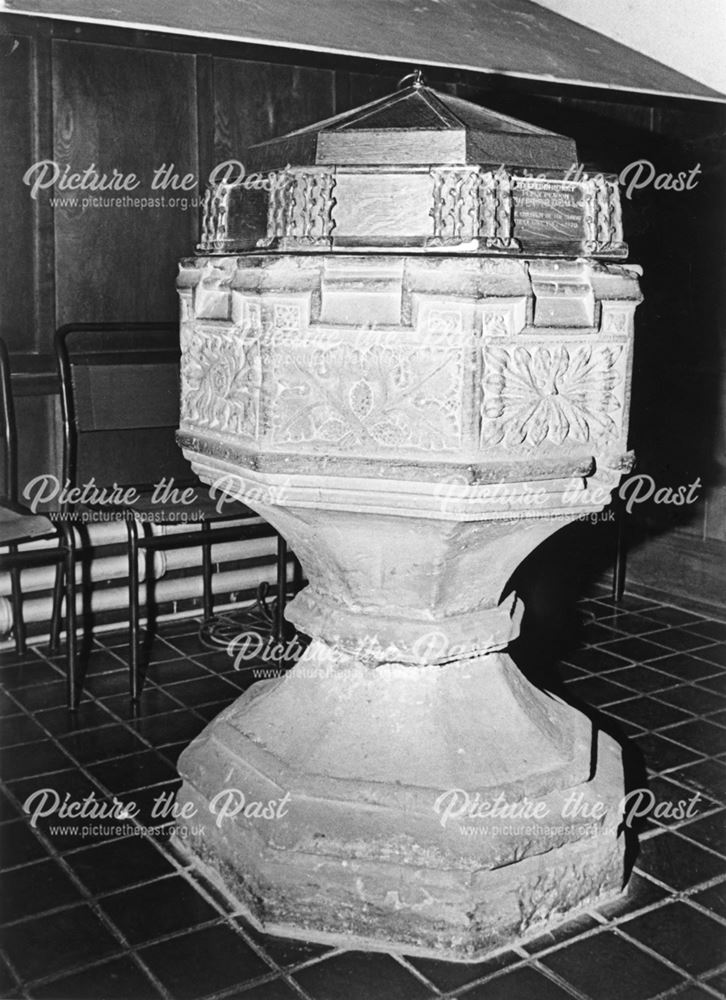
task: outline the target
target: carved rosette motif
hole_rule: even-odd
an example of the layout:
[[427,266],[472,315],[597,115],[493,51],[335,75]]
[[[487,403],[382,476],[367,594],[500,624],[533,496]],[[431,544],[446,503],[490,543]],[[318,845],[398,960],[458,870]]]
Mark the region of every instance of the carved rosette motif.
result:
[[219,332],[197,327],[189,332],[183,344],[181,363],[181,424],[226,434],[232,433],[253,439],[257,432],[261,375],[259,341],[255,336],[244,339],[231,332]]
[[525,346],[487,345],[484,350],[484,390],[482,406],[482,445],[488,446],[500,445],[506,449],[535,449],[548,441],[557,447],[568,443],[606,446],[615,442],[620,434],[622,406],[618,393],[624,378],[624,346],[617,344],[560,344],[551,346],[538,343]]

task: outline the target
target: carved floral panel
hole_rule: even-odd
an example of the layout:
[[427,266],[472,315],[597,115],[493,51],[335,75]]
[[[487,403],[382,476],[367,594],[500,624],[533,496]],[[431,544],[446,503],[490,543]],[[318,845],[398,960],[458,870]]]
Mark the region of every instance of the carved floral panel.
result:
[[624,345],[571,343],[554,345],[536,343],[521,346],[485,345],[484,362],[481,440],[484,446],[501,446],[507,449],[533,449],[549,442],[554,445],[578,444],[609,445],[617,440],[621,431],[626,358]]
[[261,375],[259,340],[257,334],[245,337],[242,331],[236,329],[216,331],[193,326],[184,340],[181,361],[181,424],[254,438],[257,432]]
[[272,436],[275,444],[315,450],[378,455],[385,449],[444,452],[460,448],[462,433],[463,370],[461,348],[442,337],[418,345],[414,340],[365,330],[353,335],[350,331],[319,331],[304,343],[279,331],[274,344],[274,382],[272,406]]

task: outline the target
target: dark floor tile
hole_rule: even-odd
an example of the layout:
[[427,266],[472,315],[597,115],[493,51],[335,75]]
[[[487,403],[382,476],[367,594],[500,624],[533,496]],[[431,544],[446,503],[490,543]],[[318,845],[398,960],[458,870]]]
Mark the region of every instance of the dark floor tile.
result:
[[128,792],[158,784],[174,777],[175,773],[170,764],[155,751],[147,750],[117,759],[89,765],[88,770],[103,786],[113,793]]
[[677,627],[664,629],[660,631],[648,634],[648,639],[676,652],[699,651],[694,655],[701,655],[702,648],[707,648],[713,645],[712,641],[686,628]]
[[213,652],[209,651],[195,656],[195,661],[211,672],[228,679],[238,673],[246,673],[249,668],[261,666],[259,662],[236,661],[236,657],[229,655],[223,648]]
[[532,955],[567,941],[599,926],[599,922],[589,914],[582,914],[573,919],[564,922],[552,930],[529,941],[523,943],[524,950]]
[[138,705],[131,704],[128,694],[116,695],[102,698],[103,704],[119,718],[125,721],[171,711],[183,707],[160,688],[153,686],[145,686],[140,696]]
[[147,677],[156,684],[164,685],[189,680],[204,678],[210,676],[209,671],[199,663],[184,657],[180,657],[176,651],[172,651],[174,658],[152,664],[147,671]]
[[726,854],[726,810],[720,810],[719,812],[697,819],[679,827],[678,833],[702,845],[717,851],[722,854]]
[[726,667],[726,644],[721,643],[704,649],[700,649],[694,654],[699,658],[722,667]]
[[676,677],[645,665],[636,664],[627,666],[607,673],[607,678],[613,682],[631,688],[635,694],[648,694],[658,692],[664,692],[668,689],[676,690],[681,681]]
[[103,910],[132,945],[138,945],[166,935],[182,931],[219,918],[219,914],[183,876],[175,875],[104,897],[100,904]]
[[27,646],[25,653],[19,653],[14,646],[8,646],[0,652],[0,671],[12,666],[36,663],[39,658],[34,646]]
[[170,861],[149,841],[137,836],[132,836],[121,839],[115,839],[103,844],[90,847],[67,855],[66,860],[68,864],[90,892],[95,895],[111,892],[132,885],[149,881],[171,873],[174,869]]
[[698,686],[722,696],[726,694],[726,673],[722,669],[718,674],[698,679]]
[[627,663],[629,658],[617,655],[602,648],[579,648],[567,655],[564,659],[576,666],[597,673],[602,673],[622,667]]
[[[658,692],[658,699],[698,715],[708,715],[726,707],[726,697],[696,685],[688,684],[679,686],[667,691]],[[717,721],[713,718],[708,721]]]
[[629,636],[603,644],[600,648],[632,661],[641,662],[655,659],[666,656],[671,652],[669,648],[645,638]]
[[195,712],[205,720],[205,722],[208,722],[215,718],[221,711],[228,707],[230,703],[226,700],[222,702],[216,702],[206,705],[195,707]]
[[640,846],[640,852],[635,863],[636,869],[642,873],[649,875],[675,890],[686,890],[714,879],[726,876],[726,860],[670,832],[664,832],[643,841]]
[[8,958],[25,981],[43,978],[69,969],[96,961],[120,951],[120,945],[91,910],[86,906],[78,906],[3,928],[3,945]]
[[65,681],[59,680],[42,684],[41,686],[14,691],[12,696],[22,707],[30,711],[35,711],[43,709],[65,705],[67,698],[67,689]]
[[654,600],[627,593],[622,596],[620,601],[616,601],[610,596],[603,591],[598,597],[598,602],[606,608],[610,609],[610,614],[633,612],[648,614],[650,609],[663,606],[659,601]]
[[522,967],[488,981],[465,992],[462,996],[469,1000],[572,1000],[572,994],[564,989],[538,970],[528,967]]
[[636,871],[632,871],[625,892],[618,899],[602,904],[597,907],[598,912],[608,919],[622,918],[628,914],[635,913],[664,899],[667,894],[666,890],[653,882]]
[[161,994],[131,957],[125,956],[112,960],[32,988],[29,995],[38,1000],[97,1000],[101,997],[105,1000],[158,1000]]
[[3,781],[7,782],[22,778],[44,774],[68,768],[71,762],[58,746],[50,739],[45,739],[36,742],[4,749],[0,755],[0,775]]
[[621,924],[619,928],[623,933],[636,940],[691,975],[701,975],[724,964],[726,952],[726,927],[685,903],[677,901],[665,905]]
[[65,705],[43,710],[36,711],[35,716],[36,721],[54,736],[58,737],[110,724],[114,722],[113,718],[100,703],[93,701],[86,701],[81,704],[77,710],[72,712]]
[[21,995],[21,990],[17,983],[15,978],[10,971],[5,962],[0,959],[0,997],[8,998],[8,1000],[13,1000]]
[[2,789],[0,789],[0,823],[3,823],[15,820],[21,815],[22,811],[14,805]]
[[[62,737],[59,741],[66,752],[83,765],[144,751],[148,749],[138,735],[119,722]],[[107,715],[107,719],[111,722],[111,717]]]
[[129,725],[155,747],[160,747],[184,739],[187,743],[194,739],[204,726],[205,722],[191,712],[185,709],[178,710],[132,721]]
[[689,897],[695,902],[706,908],[718,916],[726,920],[726,882],[722,882],[715,885],[697,892]]
[[[21,806],[21,814],[25,817],[40,808],[49,814],[37,817],[37,828],[51,843],[56,850],[63,852],[80,847],[86,847],[113,834],[102,834],[108,823],[98,821],[87,811],[87,818],[73,819],[59,817],[57,808],[50,812],[51,807],[62,802],[81,802],[91,796],[87,809],[98,806],[102,803],[110,804],[110,800],[79,771],[71,769],[55,773],[47,779],[43,777],[26,779],[14,783],[11,787]],[[47,797],[42,799],[40,793],[48,788]]]
[[642,752],[648,767],[657,772],[678,768],[687,763],[704,759],[703,755],[699,752],[668,739],[666,734],[644,733],[644,734],[633,737],[632,743]]
[[453,991],[522,961],[522,957],[509,949],[483,961],[472,963],[459,963],[440,961],[412,956],[406,956],[406,960],[428,980],[441,990],[445,992]]
[[651,828],[680,826],[685,822],[691,821],[714,809],[716,804],[700,792],[671,779],[673,772],[663,775],[651,776],[647,782],[647,792],[642,797],[636,794],[629,798],[627,808],[633,807],[636,817],[644,810],[648,811],[644,819],[651,821],[644,824]]
[[204,678],[167,685],[167,692],[182,703],[191,707],[226,700],[230,703],[238,696],[238,690],[220,677],[210,675]]
[[174,663],[181,664],[190,662],[185,657],[181,656],[178,650],[172,644],[174,639],[168,639],[160,636],[154,639],[150,645],[145,641],[143,647],[143,661],[149,670],[153,670],[158,666]]
[[714,1000],[714,994],[704,988],[693,983],[689,983],[685,988],[676,992],[668,994],[668,1000]]
[[299,994],[290,987],[281,978],[266,981],[248,990],[244,989],[240,991],[225,995],[224,1000],[260,1000],[299,1000]]
[[176,635],[165,636],[167,643],[184,656],[195,656],[210,652],[210,649],[200,640],[198,632]]
[[22,711],[22,707],[20,703],[5,692],[0,689],[0,718],[4,719],[9,716],[15,715]]
[[709,619],[700,619],[690,623],[688,628],[691,630],[719,642],[726,642],[726,622],[722,622]]
[[[178,759],[182,752],[189,746],[190,740],[183,740],[163,746],[160,751],[165,758],[169,761],[177,771]],[[206,723],[202,720],[200,723],[200,732]]]
[[0,727],[0,747],[4,748],[18,744],[42,740],[46,735],[31,717],[24,714],[11,715],[3,717]]
[[294,974],[294,978],[314,1000],[339,1000],[344,997],[348,1000],[370,1000],[371,996],[396,998],[396,1000],[416,1000],[432,997],[433,993],[393,958],[387,955],[352,951],[323,960]]
[[680,682],[693,682],[706,680],[713,677],[719,673],[719,668],[715,665],[690,655],[681,653],[663,657],[647,665],[652,668],[676,677]]
[[[603,624],[628,635],[643,635],[662,630],[662,623],[644,615],[633,612],[626,612],[607,618],[601,619]],[[618,636],[613,636],[610,638],[615,638]]]
[[646,1000],[682,982],[682,977],[657,960],[611,931],[604,931],[545,956],[539,961],[593,1000],[612,1000],[616,995],[619,1000]]
[[650,609],[643,613],[650,619],[666,626],[675,627],[686,627],[690,628],[707,620],[696,614],[677,607],[666,605],[659,606]]
[[620,637],[619,632],[603,623],[595,621],[591,621],[580,626],[577,631],[577,639],[580,644],[594,645]]
[[0,873],[0,920],[4,924],[60,907],[78,902],[82,899],[80,891],[61,867],[55,860],[48,859]]
[[128,673],[125,669],[84,678],[83,689],[94,697],[107,699],[125,696],[128,700],[129,684]]
[[667,737],[703,754],[713,756],[726,751],[726,730],[703,719],[699,719],[670,727],[665,734]]
[[15,693],[21,690],[39,685],[49,685],[60,680],[63,684],[63,673],[53,665],[36,656],[21,665],[0,668],[0,682],[5,690]]
[[676,780],[703,793],[718,802],[726,802],[726,764],[720,761],[702,759],[691,763],[673,772],[672,777]]
[[235,931],[225,924],[217,924],[142,949],[139,955],[175,1000],[194,1000],[258,979],[272,970]]
[[585,704],[600,707],[634,697],[635,692],[609,680],[604,677],[589,676],[572,682],[568,686],[568,697],[575,697]]
[[45,858],[47,854],[45,847],[34,833],[26,820],[20,819],[14,822],[10,822],[0,825],[0,867],[9,868]]
[[247,920],[237,917],[235,922],[240,929],[278,965],[283,968],[289,968],[321,956],[331,950],[330,946],[299,940],[266,934],[257,930]]
[[719,990],[721,994],[726,995],[726,970],[722,970],[721,972],[713,973],[704,977],[704,982],[713,988]]
[[587,676],[587,672],[565,661],[559,661],[554,667],[554,671],[560,680],[568,684],[573,681]]
[[[674,706],[662,703],[652,698],[644,697],[640,697],[610,706],[610,713],[625,721],[634,723],[645,729],[657,730],[691,718],[688,713]],[[670,731],[666,735],[670,735]]]
[[82,657],[82,661],[86,676],[89,680],[102,674],[115,673],[123,674],[128,671],[128,665],[127,648],[122,647],[111,650],[104,647],[95,647],[90,650],[85,651]]
[[119,793],[118,798],[123,803],[133,804],[135,816],[139,824],[154,829],[168,822],[167,818],[160,810],[164,803],[173,801],[182,781],[176,777],[174,779],[145,789],[139,789],[128,792]]

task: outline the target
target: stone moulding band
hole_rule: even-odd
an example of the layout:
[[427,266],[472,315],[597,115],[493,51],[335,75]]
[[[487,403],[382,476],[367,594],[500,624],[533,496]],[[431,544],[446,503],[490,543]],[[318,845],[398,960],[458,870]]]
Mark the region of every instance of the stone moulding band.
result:
[[467,657],[471,658],[504,649],[518,636],[524,606],[512,593],[495,608],[479,608],[464,614],[438,619],[408,618],[400,614],[387,622],[378,615],[369,635],[356,640],[348,637],[360,636],[362,614],[326,599],[308,587],[295,598],[288,608],[287,618],[304,632],[315,636],[363,662],[374,664],[378,662],[405,664],[443,664]]
[[203,202],[202,236],[197,248],[198,253],[213,254],[252,250],[315,251],[352,247],[379,249],[384,247],[516,255],[556,254],[617,259],[627,256],[617,179],[609,174],[570,180],[551,172],[535,177],[520,170],[467,164],[437,164],[430,166],[389,165],[378,167],[304,166],[271,172],[267,189],[251,190],[243,185],[224,182],[209,186]]
[[560,518],[565,522],[582,514],[602,510],[620,479],[620,470],[603,468],[593,477],[578,476],[527,483],[468,484],[361,478],[338,478],[333,476],[256,472],[212,456],[202,442],[180,435],[184,455],[204,483],[215,486],[242,502],[270,505],[293,504],[297,507],[336,510],[357,510],[409,517],[418,516],[459,520],[509,520],[521,518]]

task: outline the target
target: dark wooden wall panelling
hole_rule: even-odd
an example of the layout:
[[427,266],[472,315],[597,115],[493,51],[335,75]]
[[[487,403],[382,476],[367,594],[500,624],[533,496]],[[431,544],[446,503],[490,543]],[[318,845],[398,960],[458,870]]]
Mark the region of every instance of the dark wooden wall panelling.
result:
[[[178,310],[174,290],[175,260],[193,249],[198,223],[196,209],[51,207],[48,192],[33,201],[21,177],[32,161],[48,158],[78,170],[94,163],[99,170],[135,172],[142,181],[134,196],[198,196],[212,166],[228,158],[243,159],[250,144],[387,94],[409,67],[147,33],[7,16],[0,18],[0,115],[8,123],[0,152],[0,219],[6,250],[0,257],[0,333],[10,344],[20,397],[21,479],[60,468],[59,419],[52,353],[52,332],[61,322],[112,319],[174,319]],[[686,195],[648,189],[625,201],[625,225],[633,259],[644,264],[645,304],[639,309],[632,434],[642,468],[660,483],[678,485],[701,475],[704,500],[686,510],[649,506],[633,518],[633,574],[657,585],[678,589],[680,577],[717,595],[723,584],[718,568],[726,538],[726,448],[723,424],[726,384],[723,318],[724,111],[716,106],[634,96],[608,96],[589,90],[436,71],[428,75],[434,85],[577,138],[581,161],[617,171],[633,159],[648,158],[663,170],[686,169],[702,161],[700,186]],[[174,163],[177,174],[194,173],[203,183],[191,192],[151,191],[151,174],[162,163]]]

